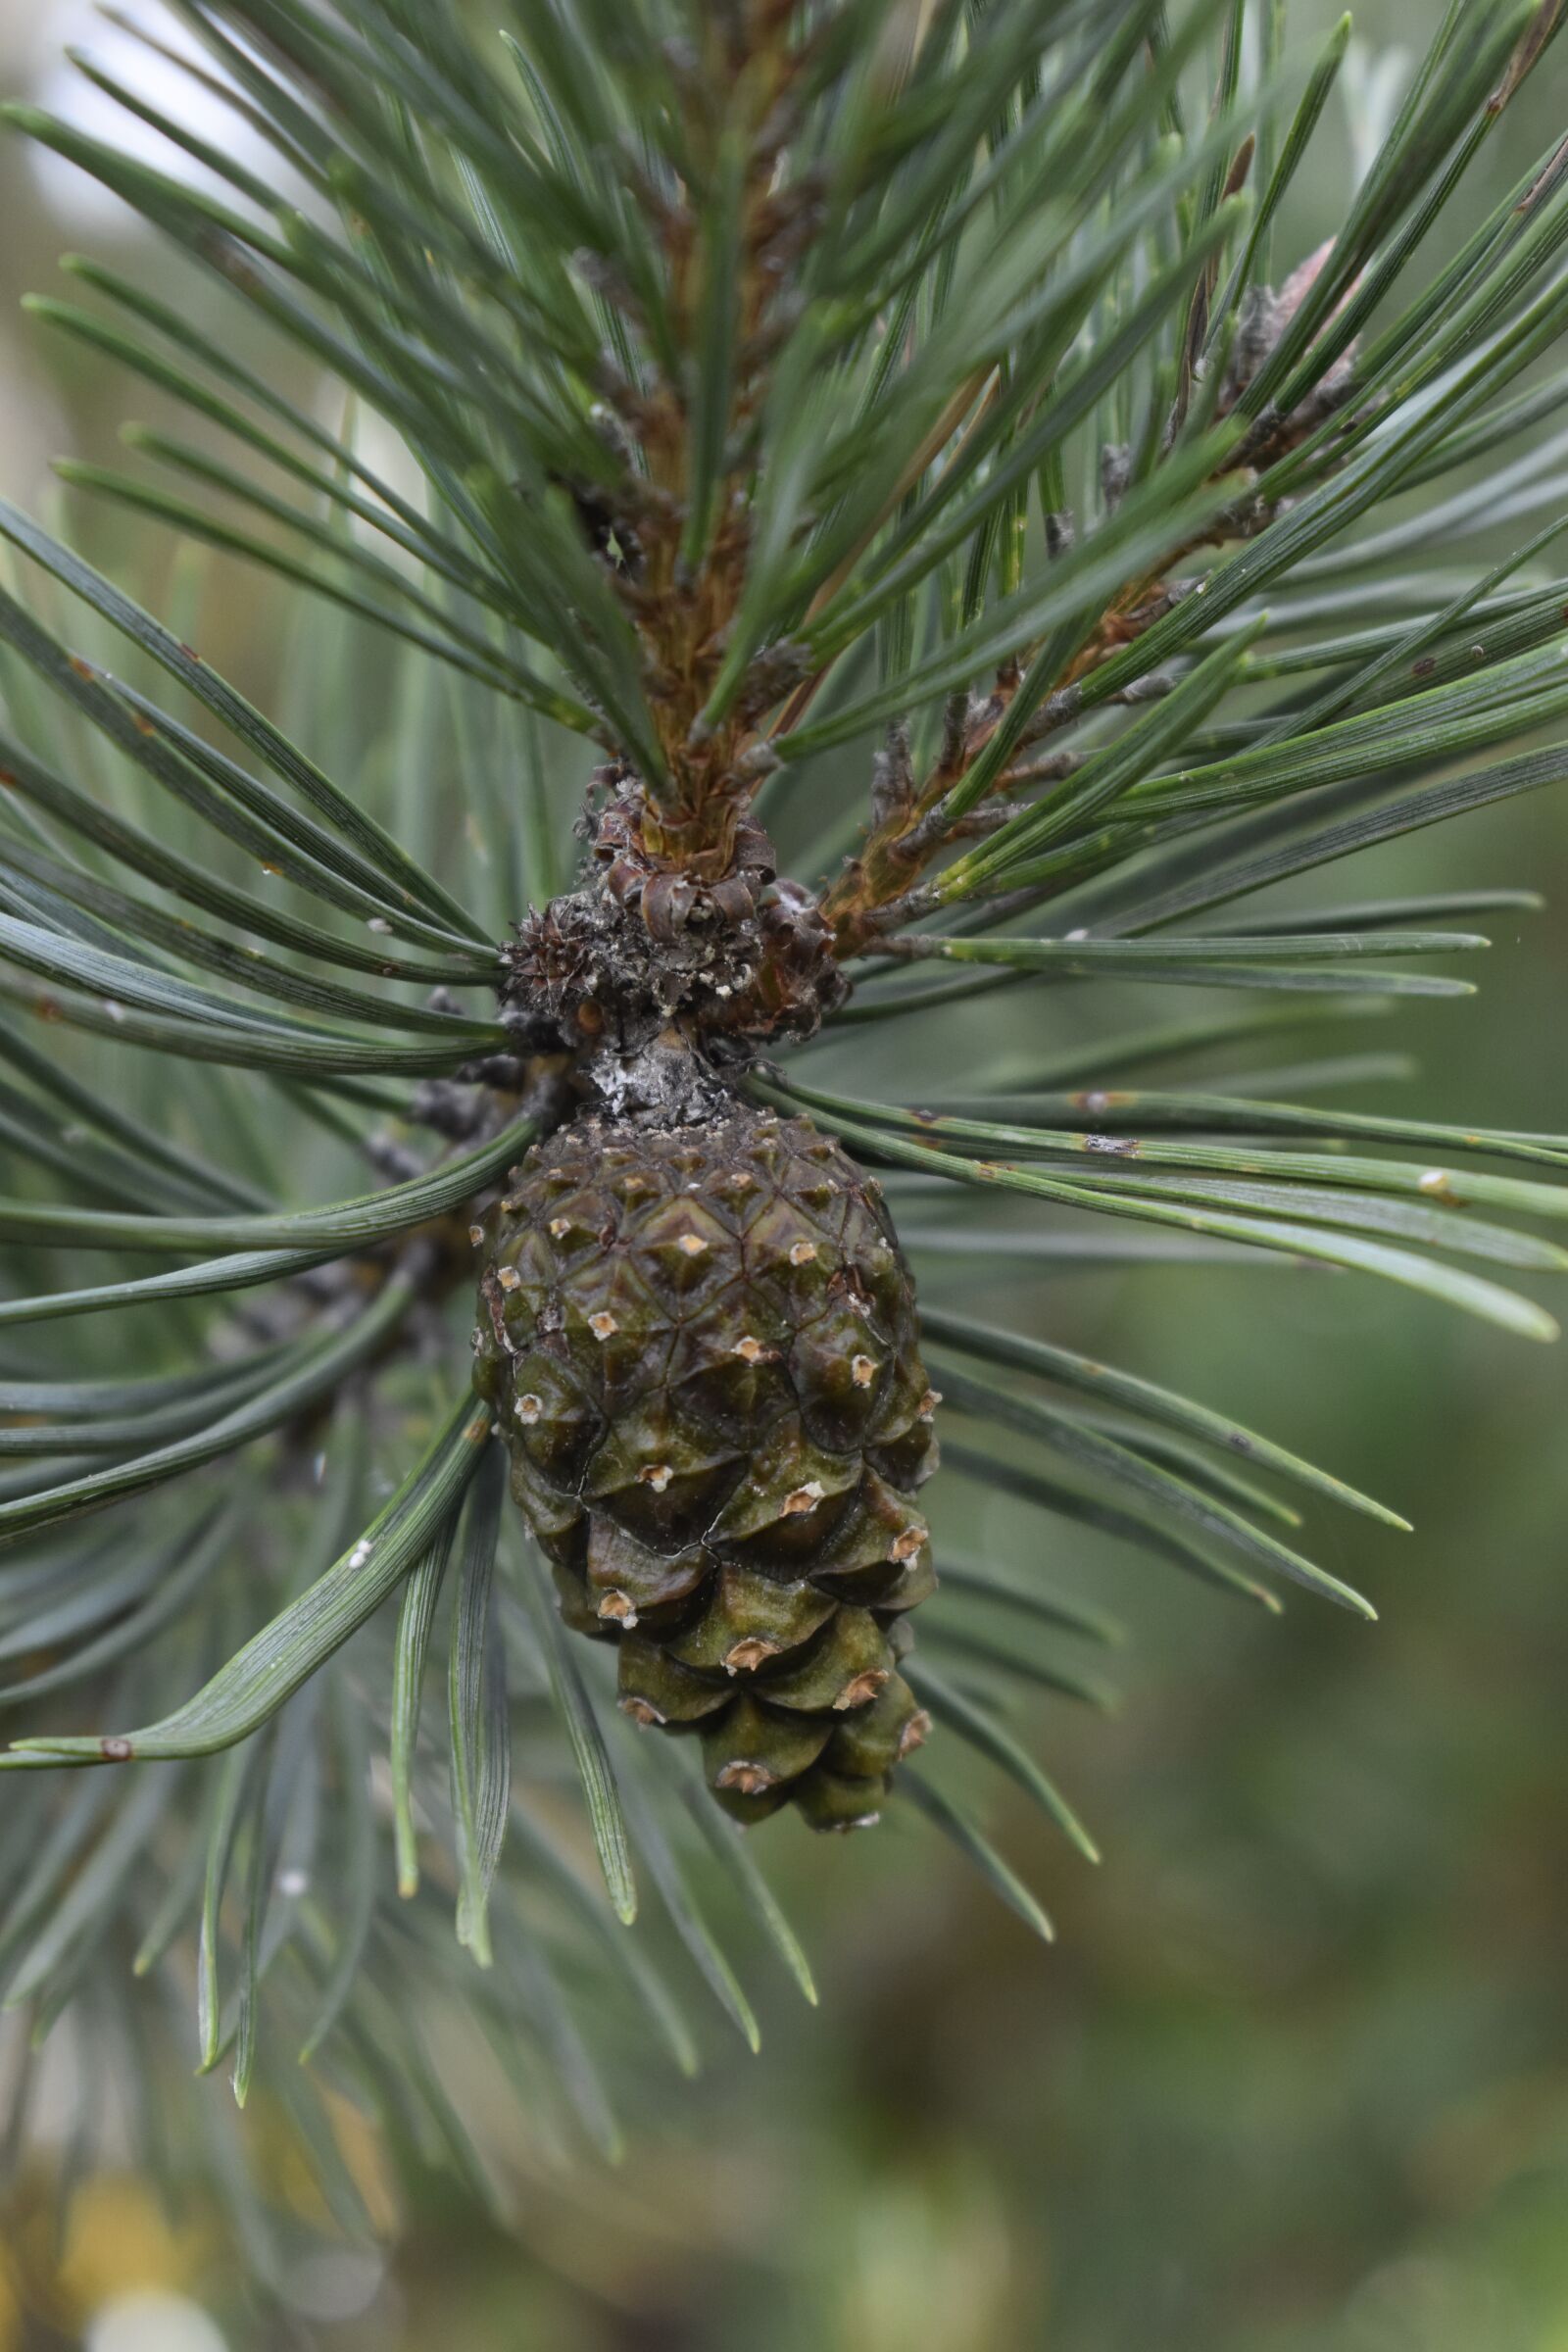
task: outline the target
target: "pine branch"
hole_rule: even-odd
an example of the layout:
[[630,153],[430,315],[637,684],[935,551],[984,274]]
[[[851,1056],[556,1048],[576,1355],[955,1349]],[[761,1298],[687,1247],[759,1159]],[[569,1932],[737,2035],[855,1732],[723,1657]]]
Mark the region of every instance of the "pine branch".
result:
[[[700,2044],[643,1939],[665,1934],[748,2044],[760,2033],[726,1925],[737,1909],[809,2000],[811,1972],[764,1879],[714,1805],[854,1827],[906,1794],[1037,1936],[1051,1923],[949,1783],[956,1747],[1027,1793],[1085,1857],[1097,1848],[1032,1751],[1041,1701],[1110,1702],[1069,1645],[1115,1634],[1091,1596],[950,1535],[980,1487],[1096,1545],[1122,1544],[1271,1611],[1279,1578],[1368,1614],[1296,1529],[1324,1500],[1402,1529],[1402,1516],[1210,1406],[954,1302],[966,1272],[1193,1261],[1367,1274],[1538,1340],[1556,1328],[1526,1285],[1560,1272],[1568,1141],[1531,1128],[1401,1116],[1375,1094],[1409,1068],[1340,1025],[1472,992],[1449,965],[1536,897],[1485,882],[1260,893],[1565,777],[1561,520],[1568,143],[1511,157],[1501,194],[1477,192],[1563,22],[1562,0],[1453,0],[1327,247],[1292,245],[1323,121],[1361,70],[1342,24],[1313,55],[1289,50],[1272,0],[868,8],[776,0],[523,0],[494,52],[415,0],[178,0],[179,36],[149,38],[189,101],[161,111],[88,58],[94,90],[172,144],[168,172],[28,107],[11,120],[124,199],[170,258],[156,292],[90,259],[32,312],[78,368],[126,367],[165,406],[125,468],[67,463],[72,542],[0,508],[0,1325],[24,1335],[0,1366],[0,1702],[12,1715],[0,1978],[42,2034],[133,1958],[151,2003],[199,1989],[191,2056],[275,2097],[336,2211],[357,2208],[318,2083],[349,2089],[495,2202],[489,2167],[432,2054],[460,2030],[564,2137],[619,2145],[600,2063],[651,2042],[690,2073]],[[185,641],[241,564],[256,573],[246,671],[271,675],[275,719]],[[1106,986],[1225,992],[1102,1037],[1076,1016]],[[120,2060],[131,2080],[169,2064],[161,2006],[144,2009]],[[218,2168],[253,2263],[267,2236],[238,2161]],[[123,532],[113,578],[87,555],[106,500]],[[1520,526],[1500,562],[1469,560],[1478,528]],[[172,529],[183,551],[167,589],[142,556]],[[938,1408],[947,1468],[917,1511]],[[584,1808],[568,1852],[558,1783]]]

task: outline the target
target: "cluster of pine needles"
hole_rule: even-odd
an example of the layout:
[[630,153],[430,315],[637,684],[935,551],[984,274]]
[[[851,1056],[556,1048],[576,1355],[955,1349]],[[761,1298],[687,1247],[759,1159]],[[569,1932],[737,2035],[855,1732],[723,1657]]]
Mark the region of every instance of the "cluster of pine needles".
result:
[[[189,2091],[189,2061],[265,2088],[346,2227],[366,2219],[338,2127],[347,2101],[505,2207],[509,2180],[456,2084],[507,2079],[537,2135],[611,2148],[660,2051],[689,2072],[700,2046],[669,1960],[756,2043],[734,1923],[748,1918],[809,1994],[808,1967],[751,1843],[712,1811],[682,1743],[636,1740],[508,1512],[468,1371],[472,1291],[452,1271],[469,1211],[542,1131],[495,986],[512,924],[571,886],[589,778],[612,762],[675,850],[740,798],[821,905],[853,992],[814,1039],[737,1074],[747,1101],[812,1118],[877,1174],[922,1287],[924,1348],[944,1399],[935,1598],[906,1671],[936,1734],[900,1789],[1039,1934],[1047,1915],[987,1834],[984,1807],[1011,1782],[1091,1857],[1091,1835],[1035,1756],[1040,1695],[1105,1703],[1082,1658],[1117,1631],[1052,1563],[1103,1537],[1266,1607],[1283,1582],[1371,1614],[1298,1547],[1295,1494],[1402,1525],[1393,1512],[1221,1413],[1056,1343],[931,1301],[979,1269],[1246,1256],[1385,1280],[1537,1339],[1553,1326],[1515,1279],[1562,1271],[1568,1139],[1333,1106],[1397,1067],[1360,1044],[1359,1015],[1470,989],[1452,973],[1530,894],[1265,896],[1340,860],[1568,776],[1561,520],[1568,373],[1550,359],[1568,313],[1568,143],[1526,154],[1514,131],[1563,0],[1454,0],[1384,120],[1347,24],[1303,54],[1279,0],[514,0],[489,14],[396,0],[172,0],[192,104],[166,116],[86,56],[81,71],[171,144],[168,172],[24,107],[14,122],[118,194],[180,258],[164,294],[94,259],[31,310],[81,365],[142,379],[171,422],[126,436],[148,467],[60,466],[136,524],[118,577],[160,582],[161,618],[49,528],[7,506],[0,609],[0,1983],[24,2024],[9,2106],[21,2139],[39,2052],[64,2020],[89,2090],[71,2162],[131,2126],[166,2175],[221,2186],[259,2271],[272,2227],[224,2098]],[[274,720],[195,651],[240,559],[270,574],[254,667],[279,681]],[[1361,167],[1331,245],[1307,254],[1284,239],[1348,94]],[[943,1539],[997,1494],[1042,1513],[1016,1558]],[[1465,544],[1505,517],[1523,536],[1490,568]],[[493,1109],[453,1133],[459,1093]],[[644,1894],[664,1926],[625,1934]]]

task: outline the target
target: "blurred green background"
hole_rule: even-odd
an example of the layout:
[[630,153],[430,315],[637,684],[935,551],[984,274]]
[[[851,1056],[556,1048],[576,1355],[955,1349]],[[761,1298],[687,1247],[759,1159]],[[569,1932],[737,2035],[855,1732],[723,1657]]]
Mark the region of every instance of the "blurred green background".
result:
[[[326,2253],[299,2273],[289,2313],[255,2308],[218,2241],[166,2227],[133,2177],[94,2180],[57,2231],[42,2166],[12,2180],[0,2252],[0,2352],[261,2352],[307,2342],[345,2352],[1568,2352],[1568,1358],[1351,1280],[1231,1266],[1056,1273],[1021,1300],[1016,1274],[964,1266],[975,1297],[1243,1417],[1407,1512],[1413,1540],[1350,1519],[1317,1528],[1316,1557],[1375,1598],[1378,1627],[1298,1601],[1281,1625],[1107,1554],[1080,1563],[1137,1632],[1117,1666],[1127,1704],[1109,1723],[1064,1708],[1042,1734],[1051,1767],[1080,1801],[1108,1856],[1093,1873],[1002,1799],[991,1812],[1002,1844],[1049,1903],[1060,1940],[1047,1953],[926,1838],[905,1827],[846,1843],[770,1831],[769,1850],[823,1984],[819,2015],[759,1969],[762,2057],[712,2046],[705,2079],[635,2128],[619,2172],[540,2173],[506,2235],[438,2180],[425,2184],[388,2260]],[[1431,1115],[1561,1131],[1568,1089],[1568,803],[1518,802],[1362,864],[1356,890],[1526,881],[1546,894],[1546,915],[1499,923],[1481,996],[1385,1025],[1424,1065],[1398,1103]],[[135,232],[54,172],[39,176],[13,141],[0,157],[0,488],[37,505],[52,451],[105,452],[142,391],[45,348],[15,308],[69,244],[126,255]],[[86,8],[0,0],[0,71],[8,87],[61,96],[50,55],[92,28]],[[1568,115],[1568,54],[1557,50],[1467,204],[1463,219]],[[267,689],[254,583],[220,569],[206,634],[220,662]],[[1352,141],[1332,122],[1281,250],[1289,262],[1331,231]],[[1368,0],[1356,22],[1372,51],[1425,40],[1440,0]],[[1293,0],[1292,22],[1309,41],[1339,13],[1324,0]],[[950,1071],[963,1068],[958,1021],[933,1042]],[[1507,544],[1507,530],[1466,544],[1478,564]],[[967,1542],[1004,1532],[1003,1502]]]

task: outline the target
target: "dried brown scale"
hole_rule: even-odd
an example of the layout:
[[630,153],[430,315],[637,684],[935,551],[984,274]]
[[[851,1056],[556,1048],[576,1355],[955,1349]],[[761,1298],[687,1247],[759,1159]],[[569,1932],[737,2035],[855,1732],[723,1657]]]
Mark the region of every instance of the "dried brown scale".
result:
[[897,1668],[908,1642],[904,1618],[935,1585],[926,1529],[912,1496],[935,1465],[934,1396],[920,1360],[912,1285],[875,1184],[811,1124],[730,1105],[726,1115],[672,1127],[585,1116],[528,1154],[485,1222],[475,1375],[513,1456],[513,1493],[555,1570],[567,1624],[617,1644],[620,1704],[638,1723],[696,1733],[712,1793],[737,1818],[756,1822],[792,1800],[817,1828],[849,1828],[875,1819],[898,1760],[924,1738],[928,1723]]
[[846,992],[816,902],[801,886],[778,876],[771,843],[754,819],[736,814],[723,861],[716,849],[698,858],[677,859],[649,848],[646,803],[623,784],[596,821],[582,887],[519,924],[515,944],[504,952],[504,1001],[522,1019],[548,1015],[566,1046],[599,1057],[591,1076],[611,1102],[617,1098],[606,1057],[634,1058],[662,1038],[706,1064],[745,1059],[761,1042],[809,1036]]

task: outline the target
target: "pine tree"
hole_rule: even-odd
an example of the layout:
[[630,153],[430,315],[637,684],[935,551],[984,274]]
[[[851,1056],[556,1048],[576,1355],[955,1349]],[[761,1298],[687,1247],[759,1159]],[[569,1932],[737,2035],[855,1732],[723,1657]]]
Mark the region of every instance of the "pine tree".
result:
[[[460,2019],[519,2087],[614,2144],[601,2055],[631,2084],[654,2044],[693,2065],[693,2032],[630,1924],[642,1883],[743,2034],[757,2025],[705,1900],[726,1879],[809,1993],[809,1974],[743,1825],[787,1803],[832,1828],[915,1806],[1038,1933],[1050,1925],[950,1779],[968,1747],[1096,1852],[1016,1720],[1032,1687],[1098,1701],[1068,1645],[1106,1640],[1106,1620],[1034,1568],[928,1542],[926,1499],[999,1491],[1039,1508],[1043,1551],[1085,1527],[1268,1607],[1279,1580],[1372,1613],[1277,1531],[1298,1521],[1263,1478],[1399,1527],[1396,1514],[1222,1414],[1098,1359],[915,1298],[914,1278],[970,1253],[1264,1253],[1402,1285],[1533,1338],[1554,1327],[1505,1277],[1568,1264],[1533,1226],[1568,1212],[1568,1141],[1324,1106],[1387,1057],[1284,1058],[1304,1033],[1468,985],[1426,967],[1487,944],[1458,923],[1535,903],[1516,890],[1281,905],[1258,894],[1434,822],[1564,778],[1563,582],[1543,567],[1557,519],[1484,573],[1434,562],[1505,481],[1544,501],[1531,436],[1568,399],[1568,375],[1540,368],[1568,314],[1568,144],[1529,158],[1489,210],[1473,170],[1558,27],[1563,0],[1453,0],[1323,250],[1276,250],[1348,57],[1348,20],[1315,59],[1289,47],[1282,0],[513,0],[502,27],[413,0],[175,0],[197,44],[184,68],[273,159],[266,172],[84,69],[203,167],[193,182],[23,107],[19,126],[95,175],[344,397],[330,424],[200,318],[94,260],[65,265],[92,301],[35,300],[45,325],[189,407],[193,431],[130,436],[176,482],[72,463],[68,483],[268,571],[287,731],[198,655],[202,571],[182,569],[164,619],[22,512],[0,510],[16,567],[0,591],[0,1139],[5,1152],[0,1615],[7,1728],[0,1966],[40,2038],[66,2015],[173,2169],[214,2170],[259,2265],[265,2233],[213,2097],[169,2123],[192,1978],[201,2068],[266,2083],[341,2214],[354,2203],[332,2118],[346,2090],[411,2149],[488,2179],[435,2040]],[[1108,1030],[1095,1005],[1104,984],[1247,992],[1239,1008]],[[1055,987],[1078,1043],[1018,1060],[982,1000]],[[581,1876],[559,1787],[576,1777],[605,1884]],[[952,1034],[969,1054],[962,1093],[930,1084]],[[1194,1075],[1216,1055],[1274,1078]]]

